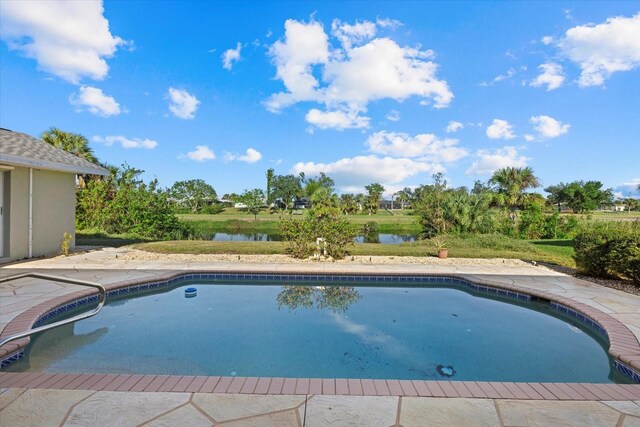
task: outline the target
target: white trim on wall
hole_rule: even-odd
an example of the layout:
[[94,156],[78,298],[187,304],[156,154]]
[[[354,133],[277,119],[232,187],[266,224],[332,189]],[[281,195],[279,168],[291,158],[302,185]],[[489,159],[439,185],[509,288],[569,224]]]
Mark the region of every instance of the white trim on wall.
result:
[[29,168],[29,198],[28,221],[28,258],[32,258],[33,250],[33,168]]

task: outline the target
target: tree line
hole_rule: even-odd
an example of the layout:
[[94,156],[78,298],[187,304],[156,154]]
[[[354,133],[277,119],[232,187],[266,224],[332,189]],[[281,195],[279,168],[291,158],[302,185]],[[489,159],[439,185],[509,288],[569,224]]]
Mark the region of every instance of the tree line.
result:
[[[578,221],[559,215],[559,210],[568,209],[576,213],[585,213],[613,203],[613,190],[604,188],[600,181],[575,181],[546,187],[548,198],[531,191],[541,185],[531,168],[506,167],[496,171],[487,182],[476,181],[473,187],[449,187],[443,174],[434,174],[432,183],[404,189],[394,194],[401,208],[411,207],[421,226],[424,238],[446,233],[501,233],[513,236],[531,238],[569,236]],[[88,161],[105,166],[111,173],[108,177],[80,176],[77,194],[77,222],[79,228],[100,230],[112,233],[134,233],[155,238],[179,238],[193,236],[193,230],[175,216],[175,212],[218,213],[224,209],[213,186],[201,179],[177,181],[168,189],[160,188],[157,179],[145,184],[139,177],[143,171],[125,164],[119,167],[102,163],[96,158],[84,136],[51,128],[41,135],[42,140]],[[304,199],[317,206],[314,211],[337,213],[344,216],[360,212],[369,215],[377,213],[386,188],[377,182],[365,186],[366,193],[337,195],[334,180],[324,173],[308,178],[304,173],[279,175],[269,168],[266,172],[266,191],[260,188],[249,189],[240,194],[226,194],[221,198],[242,203],[255,218],[260,211],[269,207],[277,211],[292,211],[297,200]]]

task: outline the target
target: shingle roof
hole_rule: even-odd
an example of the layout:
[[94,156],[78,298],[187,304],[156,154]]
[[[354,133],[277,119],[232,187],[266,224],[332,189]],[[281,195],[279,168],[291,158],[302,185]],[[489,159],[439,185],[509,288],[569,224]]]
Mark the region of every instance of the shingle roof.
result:
[[80,158],[44,142],[29,135],[5,129],[0,129],[0,163],[17,166],[45,169],[81,174],[109,175],[109,171],[102,167]]

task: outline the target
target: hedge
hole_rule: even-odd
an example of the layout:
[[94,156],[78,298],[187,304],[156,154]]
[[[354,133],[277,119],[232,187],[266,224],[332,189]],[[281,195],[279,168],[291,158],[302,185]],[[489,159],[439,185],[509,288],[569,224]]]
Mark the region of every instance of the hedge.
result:
[[595,276],[610,277],[614,276],[623,277],[633,280],[635,284],[640,284],[640,222],[636,222],[600,223],[591,223],[585,226],[579,231],[574,240],[575,258],[577,266],[586,273]]

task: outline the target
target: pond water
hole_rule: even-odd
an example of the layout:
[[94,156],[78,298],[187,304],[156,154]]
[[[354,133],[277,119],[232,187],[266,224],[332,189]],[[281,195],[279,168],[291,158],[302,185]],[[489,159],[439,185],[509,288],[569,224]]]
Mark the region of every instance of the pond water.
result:
[[[283,240],[281,235],[276,233],[214,233],[205,233],[205,240],[220,241],[281,241]],[[364,235],[360,235],[356,237],[356,243],[369,243],[392,244],[398,244],[410,242],[414,242],[418,239],[416,235],[408,234],[375,233],[376,234]]]

